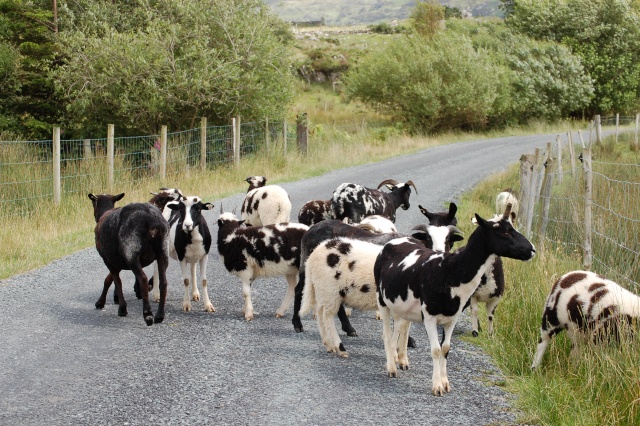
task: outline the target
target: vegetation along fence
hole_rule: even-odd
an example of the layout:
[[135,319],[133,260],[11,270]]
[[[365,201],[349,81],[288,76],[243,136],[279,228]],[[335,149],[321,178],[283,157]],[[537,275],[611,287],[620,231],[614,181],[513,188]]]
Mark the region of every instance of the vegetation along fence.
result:
[[98,188],[112,189],[123,183],[135,182],[152,177],[166,178],[196,170],[204,171],[221,165],[238,164],[241,158],[253,155],[261,149],[278,146],[287,151],[289,144],[305,153],[308,134],[307,115],[300,115],[295,126],[287,126],[286,122],[271,122],[267,119],[261,122],[242,123],[240,117],[234,118],[231,125],[221,126],[209,126],[205,117],[198,128],[169,134],[165,125],[159,134],[131,137],[116,137],[113,124],[108,126],[106,138],[75,140],[60,139],[60,128],[54,128],[52,140],[24,141],[0,141],[0,216],[24,215],[34,211],[43,200],[60,204],[62,194],[87,193]]
[[[579,132],[569,132],[556,138],[555,142],[549,142],[544,150],[536,149],[535,153],[523,155],[520,160],[520,190],[518,196],[521,204],[518,221],[518,228],[548,254],[560,251],[571,253],[581,260],[585,269],[592,269],[636,291],[640,291],[640,208],[640,164],[624,158],[637,159],[638,145],[638,116],[632,117],[616,117],[614,125],[630,125],[635,128],[635,132],[620,133],[628,138],[630,155],[626,156],[617,151],[618,131],[611,142],[605,143],[596,122],[596,133],[593,144]],[[613,119],[607,123],[613,125]]]

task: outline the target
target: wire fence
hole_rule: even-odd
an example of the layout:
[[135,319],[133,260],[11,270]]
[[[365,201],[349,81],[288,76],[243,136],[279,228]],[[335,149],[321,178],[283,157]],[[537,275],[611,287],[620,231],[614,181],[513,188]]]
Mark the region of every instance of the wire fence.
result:
[[[520,192],[521,208],[518,226],[546,253],[562,252],[567,253],[582,261],[584,267],[606,276],[635,291],[640,291],[640,210],[637,205],[640,200],[640,165],[638,161],[637,132],[629,131],[620,134],[620,143],[616,132],[615,142],[606,142],[599,146],[579,143],[579,134],[569,133],[558,138],[554,144],[550,143],[542,153],[522,155],[520,171]],[[626,121],[627,125],[634,123],[633,117]],[[627,149],[626,140],[631,148]]]
[[[237,126],[203,126],[199,128],[166,134],[166,158],[162,158],[162,134],[144,136],[82,139],[72,139],[28,141],[0,141],[0,216],[24,216],[34,211],[43,200],[55,202],[57,185],[61,195],[90,192],[96,188],[107,188],[126,183],[134,183],[164,173],[163,177],[169,177],[185,173],[192,169],[210,170],[256,154],[267,144],[297,139],[294,125],[284,133],[285,123],[281,122],[245,122]],[[56,181],[56,168],[59,168],[59,185]]]

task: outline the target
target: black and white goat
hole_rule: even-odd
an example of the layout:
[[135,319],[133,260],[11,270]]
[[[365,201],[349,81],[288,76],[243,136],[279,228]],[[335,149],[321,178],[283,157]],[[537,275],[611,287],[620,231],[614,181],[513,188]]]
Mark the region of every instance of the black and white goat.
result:
[[266,185],[267,179],[265,176],[250,176],[245,179],[246,182],[249,183],[249,187],[247,191],[248,192],[254,189],[258,188],[263,187]]
[[531,368],[535,369],[541,362],[546,349],[552,338],[563,330],[567,330],[568,335],[572,342],[571,356],[574,357],[579,353],[581,345],[589,341],[598,339],[605,340],[610,336],[617,338],[620,331],[620,322],[640,324],[640,297],[622,287],[616,283],[593,272],[580,270],[566,273],[555,282],[546,300],[542,317],[541,334]]
[[[115,203],[123,198],[125,194],[111,195],[106,194],[96,195],[90,193],[88,196],[92,202],[96,222],[95,233],[96,248],[110,272],[105,279],[102,293],[95,305],[98,310],[104,308],[109,287],[114,281],[119,300],[118,316],[127,316],[127,304],[123,295],[122,283],[119,274],[122,270],[131,270],[141,291],[143,303],[143,316],[147,325],[163,322],[167,288],[166,270],[168,263],[167,242],[169,231],[168,224],[158,209],[148,203],[132,203],[120,208],[115,208]],[[158,265],[160,301],[154,318],[148,300],[148,280],[142,268],[156,261]]]
[[[208,312],[216,312],[211,302],[208,294],[206,273],[208,260],[208,255],[212,240],[211,234],[205,219],[202,215],[202,210],[210,210],[214,207],[212,203],[203,203],[198,196],[188,196],[181,199],[176,203],[167,204],[168,208],[177,213],[171,216],[169,223],[170,229],[170,236],[169,255],[174,259],[179,261],[184,285],[183,309],[186,313],[191,310],[191,300],[200,301],[200,293],[197,287],[197,281],[196,266],[199,266],[203,296],[203,309]],[[154,287],[154,298],[158,295]],[[191,296],[188,294],[191,286]]]
[[[364,217],[372,215],[380,215],[386,217],[395,223],[396,217],[396,209],[401,208],[407,210],[410,206],[409,200],[411,192],[411,186],[417,191],[414,183],[410,180],[405,183],[401,183],[391,179],[387,179],[380,183],[376,189],[370,189],[360,185],[351,183],[342,183],[334,192],[331,201],[331,208],[334,218],[338,220],[346,219],[351,223],[359,223]],[[382,186],[386,186],[391,192],[387,193],[379,190]]]
[[245,221],[248,226],[261,226],[287,222],[290,222],[291,204],[289,195],[282,187],[275,185],[260,186],[251,190],[251,186],[261,184],[260,178],[267,182],[265,177],[251,177],[246,180],[255,179],[255,183],[250,181],[250,188],[246,195],[241,208],[241,218]]
[[323,220],[334,219],[333,213],[331,209],[331,200],[310,200],[302,206],[298,213],[298,222],[306,225],[311,226]]
[[[450,348],[451,337],[458,318],[468,300],[479,285],[482,276],[498,255],[521,260],[530,260],[535,254],[535,248],[523,235],[517,232],[506,218],[511,214],[509,205],[501,220],[497,222],[486,221],[476,214],[478,226],[471,235],[465,248],[455,254],[426,249],[420,241],[410,238],[395,239],[385,244],[374,265],[374,273],[377,289],[378,303],[383,322],[383,337],[387,361],[386,366],[389,377],[397,377],[395,354],[402,351],[396,345],[405,345],[404,338],[396,341],[392,338],[391,317],[424,324],[430,343],[433,362],[432,393],[439,396],[450,390],[446,366],[446,358]],[[437,324],[444,325],[444,338],[442,346],[438,340]],[[402,369],[408,368],[408,364],[400,363]],[[402,326],[396,320],[395,327]]]
[[225,213],[221,212],[218,222],[219,229],[217,243],[219,253],[227,270],[241,279],[243,288],[244,307],[243,311],[246,320],[252,320],[254,316],[251,294],[251,284],[257,277],[264,277],[285,276],[288,283],[288,290],[282,303],[276,312],[276,317],[282,317],[292,302],[300,263],[301,243],[303,236],[309,228],[305,224],[291,223],[284,223],[262,226],[243,226],[244,221],[239,220],[233,213]]
[[[383,246],[375,243],[349,238],[339,237],[322,242],[310,255],[306,261],[305,272],[305,283],[301,311],[302,315],[306,314],[315,306],[314,311],[323,343],[329,352],[336,352],[344,358],[348,355],[338,335],[335,325],[334,318],[342,305],[360,310],[369,311],[377,310],[377,306],[373,268],[375,261]],[[454,225],[446,227],[440,227],[448,233],[455,234],[462,233]],[[438,241],[438,245],[444,245],[444,241]],[[442,234],[440,239],[444,240],[446,236]]]
[[[455,217],[451,218],[448,213],[433,213],[431,226],[423,225],[416,226],[409,234],[399,233],[391,233],[377,234],[355,226],[349,225],[337,220],[325,220],[311,227],[302,240],[300,267],[298,283],[295,289],[295,296],[292,323],[296,332],[303,332],[303,326],[299,315],[306,278],[305,266],[308,258],[311,254],[323,241],[339,237],[344,237],[368,242],[379,245],[383,245],[392,239],[407,236],[411,236],[423,241],[426,246],[433,247],[434,241],[444,241],[442,249],[463,238],[456,234],[449,235],[448,228],[440,229],[438,227],[445,227],[457,221]],[[342,304],[337,312],[342,325],[342,330],[350,336],[357,336],[357,332],[351,324]],[[441,249],[437,245],[436,250]]]

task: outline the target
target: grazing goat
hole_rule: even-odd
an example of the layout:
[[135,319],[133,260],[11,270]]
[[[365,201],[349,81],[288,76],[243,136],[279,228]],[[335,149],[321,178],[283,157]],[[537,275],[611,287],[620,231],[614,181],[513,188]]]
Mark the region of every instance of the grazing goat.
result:
[[[376,234],[364,229],[349,225],[337,220],[325,220],[311,227],[302,239],[302,243],[298,283],[295,289],[295,296],[292,323],[296,332],[303,332],[303,326],[300,319],[299,313],[301,305],[304,286],[306,281],[305,270],[306,260],[310,255],[323,241],[338,237],[345,237],[370,242],[374,244],[383,245],[392,239],[405,236],[410,236],[422,240],[431,247],[433,242],[425,227],[418,226],[416,230],[412,230],[409,234],[396,233]],[[342,330],[350,336],[357,336],[357,332],[351,325],[343,305],[337,312],[342,325]],[[434,216],[434,226],[446,226],[451,224],[451,220],[446,213],[441,213]],[[455,241],[462,237],[449,237]]]
[[546,300],[542,317],[541,334],[531,368],[535,369],[541,362],[546,349],[552,338],[563,330],[567,330],[568,335],[572,342],[571,357],[575,357],[579,353],[581,345],[591,340],[603,340],[611,336],[618,337],[620,322],[638,323],[640,316],[640,297],[623,288],[616,283],[592,272],[579,270],[566,273],[555,282]]
[[244,222],[239,220],[233,213],[222,213],[222,208],[218,223],[219,228],[217,243],[219,253],[227,270],[241,279],[243,288],[244,307],[243,311],[246,320],[252,320],[254,316],[253,307],[251,299],[251,284],[257,277],[270,277],[284,275],[288,283],[288,290],[282,303],[276,312],[276,317],[283,317],[294,297],[294,290],[296,286],[296,279],[300,265],[301,241],[308,228],[305,224],[289,223],[284,223],[262,226],[242,226]]
[[500,215],[506,208],[508,204],[512,205],[510,217],[513,225],[516,226],[516,222],[519,209],[519,202],[517,198],[510,188],[502,190],[497,196],[496,199],[496,215]]
[[[191,300],[200,301],[200,294],[197,287],[196,265],[199,265],[202,289],[204,296],[203,307],[206,312],[216,312],[209,298],[207,286],[207,279],[206,275],[209,252],[212,240],[211,234],[205,219],[202,215],[202,210],[210,210],[214,207],[212,203],[205,203],[197,196],[183,197],[178,203],[167,204],[168,208],[178,213],[171,216],[169,224],[170,228],[170,237],[169,256],[179,261],[185,290],[183,301],[183,309],[186,313],[191,310]],[[189,294],[189,286],[191,286],[191,298]],[[154,298],[157,292],[154,288]]]
[[249,187],[247,191],[248,192],[254,189],[258,188],[263,187],[266,185],[267,179],[265,176],[250,176],[245,179],[246,182],[249,183]]
[[[245,221],[247,226],[261,226],[287,222],[290,222],[291,202],[288,194],[282,187],[275,185],[261,186],[251,190],[251,187],[256,183],[250,182],[250,188],[246,195],[241,208],[241,218]],[[264,177],[254,177],[246,179],[254,179],[259,182],[258,178]],[[263,181],[266,182],[266,177]]]
[[[370,189],[360,185],[351,183],[342,183],[334,192],[331,201],[331,209],[336,220],[341,220],[346,219],[351,223],[359,223],[364,217],[372,215],[380,215],[385,217],[395,223],[396,217],[396,210],[401,207],[406,211],[410,206],[409,199],[411,191],[410,185],[417,191],[414,183],[410,180],[405,183],[400,183],[392,179],[387,179],[379,184],[377,189]],[[392,192],[386,193],[379,190],[381,186],[385,186]]]
[[[528,261],[535,255],[535,248],[522,234],[518,233],[506,219],[511,214],[509,205],[500,222],[487,221],[476,215],[478,226],[471,235],[465,248],[454,254],[426,249],[420,241],[410,238],[395,239],[385,244],[374,265],[374,275],[377,288],[378,303],[383,322],[383,338],[387,361],[386,366],[389,377],[397,377],[395,354],[402,351],[395,346],[399,343],[404,346],[404,338],[396,341],[392,338],[391,316],[407,321],[423,323],[429,338],[433,362],[432,391],[434,395],[441,396],[450,389],[446,366],[446,358],[449,352],[452,333],[463,307],[479,285],[482,276],[498,255]],[[442,346],[438,339],[437,324],[444,325],[444,338]],[[400,363],[401,370],[407,368],[408,364]],[[403,326],[396,321],[395,326]]]
[[[334,318],[341,305],[361,310],[377,310],[375,283],[373,268],[375,261],[383,246],[379,244],[350,238],[338,237],[323,242],[311,253],[306,262],[306,273],[301,314],[307,314],[315,305],[315,314],[322,340],[328,352],[336,352],[344,358],[348,355],[338,335],[335,325]],[[442,227],[450,233],[461,233],[455,226]]]
[[306,225],[311,226],[323,220],[331,219],[335,219],[331,207],[331,200],[312,200],[305,203],[298,212],[298,222]]
[[[95,304],[97,309],[104,308],[109,287],[114,281],[119,300],[118,316],[127,316],[127,305],[123,295],[122,284],[119,274],[121,270],[130,270],[134,273],[143,301],[143,316],[147,325],[163,322],[164,316],[164,307],[166,299],[167,286],[166,271],[168,263],[167,242],[169,231],[168,224],[158,209],[147,203],[132,203],[120,208],[115,208],[115,203],[123,198],[125,194],[113,195],[104,194],[96,195],[90,193],[88,196],[92,202],[96,222],[95,233],[96,248],[110,272],[105,279],[101,296]],[[154,318],[148,299],[148,281],[142,268],[157,260],[159,276],[160,301]]]

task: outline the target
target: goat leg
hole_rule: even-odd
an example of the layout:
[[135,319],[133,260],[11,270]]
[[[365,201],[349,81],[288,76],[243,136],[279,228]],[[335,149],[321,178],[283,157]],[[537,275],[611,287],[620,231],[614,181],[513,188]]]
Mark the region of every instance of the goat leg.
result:
[[[105,305],[108,290],[112,283],[113,282],[113,278],[111,273],[109,273],[106,277],[104,281],[104,286],[101,295],[98,300],[95,304],[96,309],[103,309]],[[115,292],[114,294],[114,300],[115,298]]]
[[342,330],[347,333],[348,336],[353,337],[357,337],[357,333],[356,331],[350,323],[350,322],[343,304],[341,304],[339,309],[338,312],[338,316],[341,322],[342,326]]

